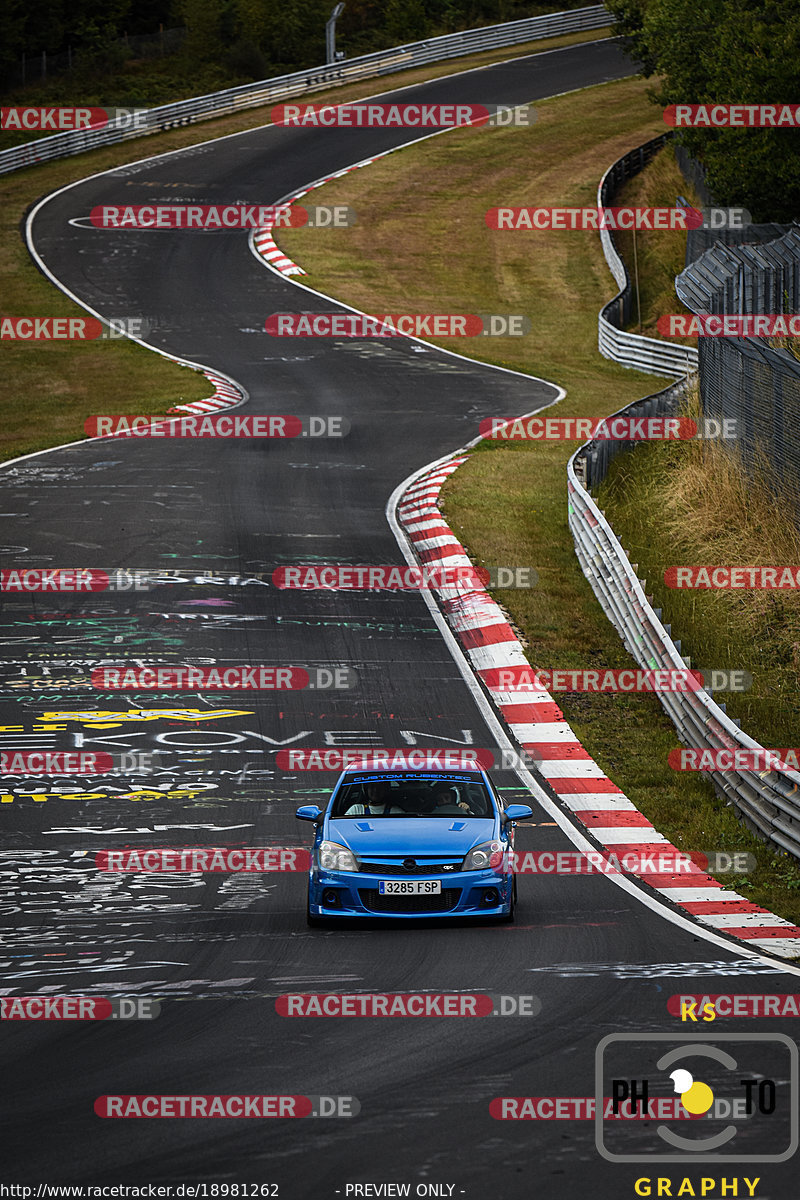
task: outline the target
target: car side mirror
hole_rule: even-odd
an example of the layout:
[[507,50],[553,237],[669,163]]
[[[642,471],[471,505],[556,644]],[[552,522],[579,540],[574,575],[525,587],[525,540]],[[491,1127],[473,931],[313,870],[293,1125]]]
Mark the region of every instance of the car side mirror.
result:
[[511,804],[505,809],[504,818],[508,821],[514,821],[527,819],[534,815],[532,808],[530,806],[522,804]]
[[316,805],[306,805],[299,807],[296,811],[296,818],[314,822],[318,821],[322,814],[322,810]]

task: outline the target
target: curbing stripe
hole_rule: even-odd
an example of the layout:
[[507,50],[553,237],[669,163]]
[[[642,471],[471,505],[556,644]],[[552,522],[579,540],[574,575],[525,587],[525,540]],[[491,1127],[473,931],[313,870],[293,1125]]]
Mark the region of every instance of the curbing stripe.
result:
[[[540,773],[559,800],[603,846],[619,856],[632,853],[651,857],[677,850],[604,773],[579,742],[551,694],[524,686],[535,672],[504,612],[485,590],[461,588],[436,589],[442,610],[473,668],[517,743],[530,752]],[[731,891],[692,864],[680,874],[649,872],[646,863],[636,877],[702,925],[777,955],[791,957],[800,953],[800,928]],[[397,516],[420,561],[472,566],[463,546],[449,528],[437,503],[442,483],[467,457],[462,455],[444,462],[414,481],[397,503]]]
[[473,665],[479,670],[490,664],[494,665],[498,663],[510,666],[517,665],[526,660],[521,645],[507,642],[498,644],[494,647],[482,647],[467,652],[468,657]]
[[650,826],[647,818],[634,807],[627,809],[612,810],[607,809],[597,810],[586,809],[582,811],[581,820],[597,834],[596,826],[604,827],[611,826],[625,827],[644,826]]
[[[258,252],[272,267],[285,276],[306,275],[305,270],[284,254],[274,241],[272,234],[276,222],[272,222],[254,232],[252,242]],[[367,166],[391,151],[387,151],[349,167],[292,193],[281,205],[287,205],[307,195],[312,191],[343,176],[351,171]]]
[[611,825],[596,827],[591,827],[593,835],[616,854],[621,857],[627,854],[662,855],[666,852],[677,855],[681,853],[665,836],[658,833],[650,824],[642,826],[623,826]]
[[604,807],[603,811],[610,815],[620,811],[638,811],[630,800],[622,794],[617,795],[609,794],[597,794],[588,793],[580,795],[566,796],[561,798],[563,806],[575,813],[582,812],[598,812],[597,806],[602,803]]
[[482,625],[472,629],[462,629],[461,634],[462,645],[468,649],[475,649],[481,647],[495,645],[499,643],[517,641],[514,635],[507,625],[497,623],[493,625]]
[[231,384],[231,382],[207,371],[202,372],[216,388],[213,396],[185,404],[173,406],[166,411],[170,413],[186,412],[191,413],[201,413],[215,411],[230,407],[238,406],[244,398],[244,393]]
[[562,720],[555,722],[526,723],[522,724],[509,720],[509,725],[520,743],[534,747],[532,757],[566,757],[571,748],[580,749],[585,757],[586,752],[580,743],[576,741],[574,733],[569,725]]
[[558,706],[546,700],[521,703],[507,703],[493,693],[492,697],[508,723],[513,723],[535,725],[542,723],[550,724],[559,723],[563,718],[563,714]]
[[[694,911],[693,906],[697,904],[709,903],[711,904],[740,902],[743,898],[738,893],[725,889],[719,884],[719,890],[714,890],[707,887],[677,887],[669,890],[669,896],[690,912]],[[713,890],[713,900],[708,899]]]
[[737,912],[756,912],[760,911],[758,906],[742,897],[737,897],[735,893],[723,898],[719,897],[713,900],[692,902],[685,904],[688,910],[697,914],[721,914],[727,911],[732,913]]

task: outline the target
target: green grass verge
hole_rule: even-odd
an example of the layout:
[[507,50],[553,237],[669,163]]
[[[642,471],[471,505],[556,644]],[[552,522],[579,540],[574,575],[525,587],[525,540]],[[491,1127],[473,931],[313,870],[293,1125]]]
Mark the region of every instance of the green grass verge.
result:
[[[530,129],[454,131],[388,157],[316,192],[321,203],[351,203],[361,222],[345,231],[282,230],[279,244],[309,272],[309,284],[367,312],[522,312],[531,315],[534,330],[526,338],[487,339],[464,345],[466,354],[555,380],[568,390],[558,415],[601,417],[669,382],[624,369],[603,359],[597,351],[597,311],[615,290],[596,235],[572,232],[502,233],[486,229],[482,214],[494,205],[594,205],[598,179],[616,158],[664,129],[660,117],[647,102],[647,84],[631,78],[537,104],[538,122]],[[443,488],[442,503],[449,522],[477,563],[533,564],[541,577],[536,589],[496,594],[523,636],[530,662],[541,667],[565,668],[632,665],[579,570],[566,520],[566,462],[576,446],[559,443],[482,443]],[[678,743],[674,728],[653,696],[566,694],[558,698],[567,719],[592,756],[667,838],[685,850],[752,851],[759,864],[748,879],[719,877],[784,917],[800,921],[800,869],[753,838],[700,777],[676,774],[667,766],[667,755]],[[656,168],[670,192],[668,204],[687,188],[667,159]],[[673,233],[673,252],[682,262],[686,237]],[[669,448],[667,443],[649,448],[655,457]]]

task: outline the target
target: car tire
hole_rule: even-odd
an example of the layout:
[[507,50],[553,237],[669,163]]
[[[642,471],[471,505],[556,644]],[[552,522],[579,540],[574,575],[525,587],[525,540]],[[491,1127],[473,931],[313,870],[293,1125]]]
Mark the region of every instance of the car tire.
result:
[[517,881],[515,876],[513,881],[512,888],[510,911],[498,919],[498,923],[507,924],[513,924],[515,921],[516,913],[517,891]]

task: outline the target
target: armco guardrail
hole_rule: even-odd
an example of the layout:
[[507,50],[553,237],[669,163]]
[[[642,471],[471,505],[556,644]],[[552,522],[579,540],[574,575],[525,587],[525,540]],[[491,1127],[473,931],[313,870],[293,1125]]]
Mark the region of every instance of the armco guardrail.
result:
[[[653,609],[629,559],[587,488],[601,482],[614,455],[634,443],[586,443],[568,462],[569,523],[581,568],[606,614],[640,668],[681,669],[692,664],[680,655],[680,643],[672,641],[670,627],[662,624],[659,610]],[[755,832],[777,847],[800,859],[800,773],[792,771],[742,771],[705,771],[720,797],[726,800]],[[731,748],[760,749],[760,744],[743,732],[706,690],[656,694],[676,727],[678,738],[684,746],[711,749]],[[617,415],[635,416],[674,415],[686,385],[681,383],[623,408]]]
[[337,64],[319,67],[142,111],[140,127],[64,132],[0,152],[0,175],[35,164],[70,156],[103,146],[306,94],[324,88],[335,87],[434,62],[566,33],[591,30],[612,24],[614,19],[602,4],[442,36],[374,53]]
[[[633,292],[627,269],[616,249],[612,233],[604,228],[601,232],[601,243],[608,266],[620,290],[615,297],[604,306],[599,315],[598,345],[601,354],[625,366],[665,376],[682,376],[697,369],[698,353],[696,349],[624,331],[624,326],[630,319]],[[597,200],[598,208],[610,207],[620,183],[639,172],[663,146],[671,135],[664,134],[627,153],[614,163],[606,172],[599,184]]]

